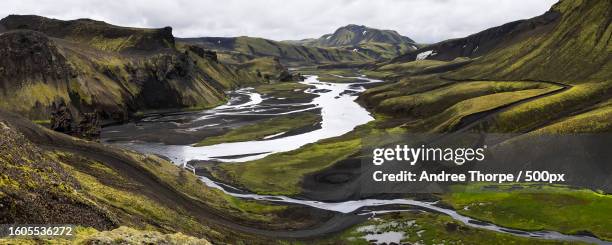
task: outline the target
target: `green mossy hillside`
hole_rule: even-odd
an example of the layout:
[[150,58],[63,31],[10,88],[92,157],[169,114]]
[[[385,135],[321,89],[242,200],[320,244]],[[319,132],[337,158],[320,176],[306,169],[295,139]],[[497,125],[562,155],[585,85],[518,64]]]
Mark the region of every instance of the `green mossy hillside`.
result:
[[500,48],[482,57],[466,67],[450,75],[450,77],[459,79],[466,78],[475,79],[484,78],[509,80],[507,79],[538,80],[563,82],[574,84],[589,82],[610,81],[612,73],[612,46],[610,37],[612,33],[612,26],[610,22],[612,18],[612,2],[604,0],[580,0],[576,1],[564,0],[553,6],[552,11],[561,12],[561,17],[557,24],[549,31],[534,35],[523,37],[520,41],[516,41],[506,47]]
[[244,57],[248,57],[247,61],[258,57],[273,57],[277,58],[285,65],[301,65],[324,64],[343,62],[356,62],[373,61],[374,57],[368,56],[367,54],[353,48],[317,47],[304,46],[300,45],[283,42],[279,42],[261,38],[248,37],[222,38],[206,37],[208,38],[194,38],[178,39],[179,43],[182,43],[201,46],[207,49],[214,50],[234,61],[240,60],[244,62]]
[[125,121],[138,111],[190,108],[205,108],[221,104],[226,100],[224,90],[246,85],[269,82],[249,69],[219,63],[215,54],[202,50],[198,52],[181,45],[176,46],[170,29],[146,29],[119,27],[102,22],[90,20],[63,21],[36,16],[20,16],[12,15],[0,20],[4,32],[0,37],[0,53],[4,58],[0,60],[1,108],[20,113],[34,120],[49,120],[55,104],[66,103],[70,110],[81,113],[97,111],[102,118],[119,121]]
[[251,124],[233,129],[222,135],[206,138],[194,145],[195,146],[204,146],[225,143],[258,140],[262,140],[268,137],[278,134],[284,134],[289,133],[293,130],[300,130],[305,128],[310,129],[316,128],[321,121],[321,116],[315,113],[309,112],[302,112],[304,113],[292,114],[258,121],[253,124]]
[[80,19],[67,21],[49,18],[33,15],[10,15],[0,20],[0,24],[5,30],[27,29],[43,33],[49,36],[87,45],[103,51],[136,53],[149,52],[157,52],[174,49],[175,42],[172,33],[172,28],[168,27],[157,29],[153,29],[122,27],[113,25],[100,21],[88,19]]
[[578,190],[562,187],[538,186],[526,186],[517,189],[510,186],[501,186],[496,190],[476,185],[472,185],[453,193],[444,195],[443,200],[461,213],[477,219],[490,222],[506,227],[527,230],[553,230],[568,234],[579,234],[587,231],[604,240],[612,240],[612,225],[611,221],[612,207],[612,196],[603,194],[588,190]]
[[108,231],[99,231],[93,228],[77,227],[74,232],[74,237],[66,238],[59,238],[51,239],[46,237],[28,238],[8,238],[0,239],[0,243],[5,244],[21,244],[25,245],[48,244],[108,244],[179,244],[202,245],[210,245],[211,243],[205,239],[198,238],[179,233],[168,234],[155,231],[139,230],[128,227],[122,226],[116,229]]

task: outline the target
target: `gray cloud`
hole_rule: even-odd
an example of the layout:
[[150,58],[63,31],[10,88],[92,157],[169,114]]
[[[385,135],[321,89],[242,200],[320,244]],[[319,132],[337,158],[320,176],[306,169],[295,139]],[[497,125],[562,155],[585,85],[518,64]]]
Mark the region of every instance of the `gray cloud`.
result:
[[377,28],[396,30],[402,34],[424,43],[465,36],[493,26],[520,19],[529,18],[543,13],[558,0],[375,0],[219,0],[179,0],[175,1],[157,0],[143,0],[121,1],[96,0],[9,0],[4,2],[0,15],[5,16],[9,14],[34,14],[61,19],[92,18],[123,26],[150,27],[173,26],[175,36],[185,37],[206,36],[254,36],[282,40],[318,37],[347,24],[361,24]]

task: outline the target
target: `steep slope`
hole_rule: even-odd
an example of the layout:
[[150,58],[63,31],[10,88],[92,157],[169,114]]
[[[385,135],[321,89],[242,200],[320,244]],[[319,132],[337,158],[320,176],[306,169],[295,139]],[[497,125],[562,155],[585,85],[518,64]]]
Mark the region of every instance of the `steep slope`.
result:
[[[612,2],[603,0],[587,0],[575,1],[563,0],[556,4],[545,14],[530,20],[515,22],[461,39],[447,41],[421,49],[440,53],[417,60],[411,53],[370,71],[398,82],[366,91],[361,98],[366,105],[379,112],[394,115],[398,119],[396,123],[427,130],[447,131],[476,122],[481,123],[479,130],[501,132],[528,132],[538,130],[542,132],[553,130],[557,132],[598,132],[612,129],[612,124],[602,119],[610,116],[609,103],[611,99],[612,83],[611,36]],[[453,49],[431,49],[453,44],[457,46],[474,39],[477,44],[488,47],[484,53],[462,53]],[[501,32],[495,39],[486,39],[486,33],[491,34]],[[533,96],[538,91],[546,93]],[[458,58],[466,55],[473,58]],[[512,30],[507,33],[500,30]],[[490,40],[485,43],[477,41]]]
[[203,56],[195,58],[194,52],[176,49],[170,28],[154,29],[145,29],[118,27],[97,21],[87,20],[64,21],[35,16],[18,16],[12,15],[0,20],[0,25],[4,31],[0,36],[0,107],[24,114],[33,119],[47,120],[52,112],[56,111],[59,105],[65,105],[79,117],[82,113],[95,111],[104,119],[125,120],[132,114],[142,110],[194,107],[207,107],[222,103],[225,99],[222,90],[239,85],[239,81],[265,81],[256,77],[254,73],[233,71],[233,68],[217,63],[215,57]]
[[556,4],[549,12],[561,15],[557,19],[556,24],[547,31],[540,34],[524,37],[502,48],[496,49],[462,69],[451,75],[451,77],[476,79],[485,77],[499,79],[522,79],[564,82],[573,84],[587,82],[612,82],[612,2],[603,0],[589,0],[573,1],[565,0]]
[[202,245],[210,245],[211,243],[205,239],[201,239],[179,233],[168,234],[155,231],[139,230],[123,226],[116,229],[108,231],[100,231],[90,228],[84,228],[74,231],[75,235],[72,239],[58,238],[54,239],[37,237],[35,238],[6,238],[0,239],[0,243],[5,244],[71,244],[75,245],[102,244],[115,244],[119,243],[124,244],[179,244]]
[[116,221],[96,204],[76,193],[82,190],[77,180],[56,161],[26,138],[10,124],[0,118],[0,223],[30,223],[43,224],[47,223],[64,224],[80,224],[100,229],[108,229],[116,226]]
[[[203,37],[201,38],[184,38],[178,39],[179,42],[193,45],[197,45],[207,49],[211,49],[228,56],[230,61],[241,59],[245,56],[256,57],[277,57],[284,65],[298,65],[323,64],[345,62],[363,62],[375,60],[373,58],[353,48],[330,48],[312,47],[274,41],[262,38],[244,37],[227,38],[221,37]],[[238,58],[230,58],[236,56]]]
[[358,46],[362,44],[369,43],[404,44],[414,44],[415,42],[409,38],[401,35],[397,32],[392,30],[383,30],[367,27],[368,26],[350,24],[346,26],[338,28],[333,34],[326,34],[317,39],[303,40],[302,44],[310,46],[331,47],[354,46]]
[[330,213],[294,206],[283,206],[263,201],[245,200],[228,196],[219,190],[207,187],[195,174],[155,155],[146,155],[90,141],[82,140],[44,128],[18,115],[0,109],[0,221],[4,223],[31,224],[71,224],[100,231],[113,229],[119,226],[126,226],[134,229],[172,233],[180,232],[191,236],[204,237],[215,244],[234,244],[240,240],[248,240],[253,244],[273,244],[269,237],[286,236],[292,232],[274,232],[280,229],[307,229],[317,222],[331,218]]
[[449,61],[459,57],[467,57],[472,58],[484,55],[496,48],[508,46],[512,43],[522,39],[548,32],[558,22],[560,15],[557,11],[552,10],[540,16],[531,19],[515,21],[496,27],[491,28],[463,38],[452,39],[429,45],[407,53],[392,60],[391,63],[399,63],[425,59],[436,60]]
[[170,50],[174,49],[174,40],[171,27],[166,27],[159,29],[152,29],[121,27],[108,24],[104,22],[87,19],[82,19],[66,21],[51,19],[33,15],[10,15],[2,20],[0,24],[7,30],[24,29],[36,31],[44,33],[49,36],[72,41],[88,45],[102,50],[109,51],[136,52],[134,51],[158,51],[166,49]]

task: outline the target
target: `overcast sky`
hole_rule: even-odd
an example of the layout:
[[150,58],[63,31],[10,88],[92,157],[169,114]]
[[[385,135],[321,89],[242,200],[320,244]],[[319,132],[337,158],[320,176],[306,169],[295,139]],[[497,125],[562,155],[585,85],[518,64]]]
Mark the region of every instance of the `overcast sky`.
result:
[[427,43],[465,36],[481,30],[515,20],[533,17],[543,13],[551,7],[557,0],[298,0],[133,0],[7,0],[3,0],[0,15],[3,17],[9,14],[34,14],[61,19],[91,18],[123,26],[146,27],[157,27],[172,26],[174,35],[181,37],[214,36],[253,36],[281,40],[310,38],[333,32],[336,28],[349,24],[359,24],[382,29],[392,29],[421,43]]

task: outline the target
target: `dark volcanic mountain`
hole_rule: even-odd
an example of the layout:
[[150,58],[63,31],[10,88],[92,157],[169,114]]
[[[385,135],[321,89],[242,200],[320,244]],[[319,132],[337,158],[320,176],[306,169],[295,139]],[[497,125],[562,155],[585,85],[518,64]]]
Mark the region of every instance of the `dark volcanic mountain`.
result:
[[171,27],[167,27],[156,29],[133,28],[116,26],[99,21],[88,19],[82,19],[67,21],[46,18],[33,15],[11,15],[1,20],[0,24],[7,30],[27,29],[43,33],[51,37],[59,38],[87,44],[93,47],[107,51],[158,51],[174,49],[174,40]]
[[537,79],[553,81],[573,81],[590,77],[596,77],[601,81],[610,71],[610,34],[612,30],[610,23],[612,16],[612,6],[609,1],[595,0],[588,0],[580,2],[565,0],[556,4],[547,12],[542,15],[529,19],[512,22],[496,27],[462,38],[449,40],[426,46],[393,59],[387,64],[401,64],[417,60],[452,61],[458,58],[467,59],[473,59],[472,64],[457,72],[462,77],[478,78],[477,77],[516,79]]
[[330,47],[343,48],[357,51],[378,60],[383,59],[391,59],[406,53],[417,49],[418,47],[412,39],[401,35],[397,32],[392,30],[382,30],[368,27],[361,25],[357,25],[351,24],[338,29],[333,33],[324,35],[317,39],[307,39],[296,41],[284,41],[288,43],[296,44],[314,47]]
[[530,35],[548,31],[550,27],[554,25],[560,16],[558,12],[550,11],[542,15],[531,19],[515,21],[499,26],[491,28],[463,38],[452,39],[426,46],[396,58],[394,61],[398,61],[402,62],[420,59],[444,60],[447,61],[452,60],[458,57],[476,57],[487,53],[497,47],[503,46],[506,44],[523,37],[529,37]]
[[401,35],[397,32],[392,30],[382,30],[359,25],[350,24],[350,25],[345,26],[338,29],[332,34],[326,34],[317,39],[303,40],[303,44],[311,46],[333,47],[350,46],[358,46],[367,43],[378,43],[393,44],[397,45],[402,44],[414,44],[415,42],[409,38]]
[[459,57],[473,58],[480,57],[465,69],[461,70],[458,77],[469,77],[473,78],[482,77],[502,77],[506,79],[539,79],[560,81],[564,80],[573,81],[590,77],[596,77],[600,80],[604,79],[606,74],[610,74],[610,41],[612,10],[610,1],[597,0],[571,1],[565,0],[556,4],[547,12],[542,15],[529,19],[512,22],[496,27],[462,38],[449,40],[426,46],[398,57],[390,63],[403,63],[422,59],[444,61],[451,61]]
[[563,0],[553,6],[550,11],[541,16],[522,22],[519,27],[485,55],[453,75],[460,78],[469,77],[474,79],[487,78],[555,81],[574,84],[588,82],[595,82],[605,84],[612,84],[612,2],[605,0],[589,0],[579,1]]
[[32,119],[46,120],[61,107],[65,107],[79,115],[84,112],[96,112],[104,119],[124,120],[131,114],[144,110],[189,107],[206,107],[221,103],[226,99],[223,90],[237,86],[240,81],[264,81],[254,73],[243,69],[239,71],[232,67],[217,62],[216,54],[199,48],[185,45],[176,45],[171,28],[150,29],[119,27],[99,21],[84,19],[65,21],[35,16],[22,16],[12,15],[0,20],[0,95],[0,108],[18,112]]

